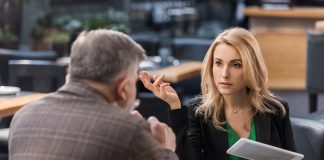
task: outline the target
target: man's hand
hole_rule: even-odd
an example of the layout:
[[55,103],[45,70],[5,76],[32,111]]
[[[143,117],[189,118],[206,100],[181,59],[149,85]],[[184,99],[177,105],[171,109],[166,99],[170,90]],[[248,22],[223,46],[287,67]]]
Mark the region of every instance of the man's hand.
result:
[[142,115],[136,110],[132,110],[131,112],[130,110],[131,115],[144,119]]
[[151,130],[153,135],[157,141],[158,141],[162,148],[168,149],[174,152],[176,148],[176,139],[175,135],[171,129],[171,128],[166,125],[166,124],[161,122],[157,119],[156,118],[151,116],[151,117],[148,118],[148,122],[150,125]]

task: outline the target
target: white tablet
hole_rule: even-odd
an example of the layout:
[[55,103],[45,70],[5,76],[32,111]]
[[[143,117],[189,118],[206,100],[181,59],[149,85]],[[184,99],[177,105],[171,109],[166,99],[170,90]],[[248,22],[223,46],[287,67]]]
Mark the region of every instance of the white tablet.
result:
[[294,152],[276,147],[266,144],[250,140],[245,138],[242,138],[239,140],[227,150],[227,153],[233,155],[253,160],[299,160],[303,159],[304,155]]

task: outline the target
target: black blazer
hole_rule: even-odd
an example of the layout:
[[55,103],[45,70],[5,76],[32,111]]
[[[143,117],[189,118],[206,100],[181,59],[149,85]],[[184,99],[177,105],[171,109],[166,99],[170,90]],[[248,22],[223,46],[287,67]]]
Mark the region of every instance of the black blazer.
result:
[[[211,119],[204,121],[202,115],[195,115],[195,107],[199,105],[200,99],[196,99],[187,106],[184,106],[177,110],[169,110],[170,125],[176,135],[177,141],[177,148],[176,152],[181,160],[221,160],[229,159],[229,155],[225,152],[228,148],[228,142],[227,132],[216,129],[212,124]],[[297,151],[294,143],[292,130],[289,115],[289,108],[286,102],[282,101],[282,103],[285,107],[287,112],[285,116],[278,115],[258,114],[253,117],[256,131],[256,141],[293,151]],[[270,103],[268,107],[274,107]]]

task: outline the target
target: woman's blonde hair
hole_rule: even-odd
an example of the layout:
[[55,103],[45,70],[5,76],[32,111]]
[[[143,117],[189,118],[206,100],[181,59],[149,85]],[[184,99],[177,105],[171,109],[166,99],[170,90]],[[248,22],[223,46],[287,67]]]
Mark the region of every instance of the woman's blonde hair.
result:
[[[253,35],[248,31],[242,28],[231,28],[221,33],[214,41],[208,50],[204,59],[201,74],[202,79],[201,83],[202,93],[201,97],[202,101],[197,109],[196,114],[203,114],[204,120],[208,120],[211,116],[213,125],[218,129],[223,130],[225,129],[221,126],[224,124],[221,117],[224,107],[224,101],[223,97],[216,87],[213,76],[213,54],[217,45],[222,44],[226,44],[235,48],[242,58],[244,79],[246,83],[249,98],[253,114],[259,113],[266,114],[264,113],[276,114],[277,108],[281,109],[281,114],[285,115],[286,111],[284,107],[270,92],[267,85],[268,79],[268,72],[261,53],[261,50],[257,41]],[[269,107],[272,105],[278,107]]]

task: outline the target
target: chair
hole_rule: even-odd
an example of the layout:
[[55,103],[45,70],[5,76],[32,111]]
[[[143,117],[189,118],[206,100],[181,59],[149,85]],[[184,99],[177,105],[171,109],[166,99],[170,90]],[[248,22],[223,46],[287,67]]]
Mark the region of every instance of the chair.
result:
[[227,28],[232,26],[236,24],[236,20],[237,4],[238,2],[235,0],[233,0],[228,1],[211,1],[209,4],[208,12],[209,14],[208,20],[215,20],[220,23],[222,29]]
[[158,120],[167,124],[169,124],[168,111],[167,113],[168,108],[169,108],[167,103],[162,100],[161,100],[156,97],[151,93],[147,92],[139,92],[137,95],[137,97],[140,101],[140,105],[135,109],[145,118],[147,118],[151,116],[155,116]]
[[[205,55],[213,41],[213,40],[209,39],[189,38],[177,38],[172,41],[172,42],[171,46],[173,54],[174,57],[179,60],[182,61],[190,60],[203,61]],[[201,92],[200,86],[201,82],[200,76],[195,76],[195,77],[188,79],[187,79],[176,84],[175,83],[175,87],[179,89],[182,94],[182,100],[185,104],[189,98],[190,99]]]
[[[66,66],[57,64],[52,61],[30,60],[9,60],[9,85],[19,86],[23,91],[47,92],[51,92],[56,90],[65,83]],[[2,117],[0,120],[0,153],[7,153],[7,145],[9,132],[9,128],[12,116]]]
[[9,85],[19,86],[23,91],[47,92],[52,92],[57,90],[61,86],[65,83],[66,66],[57,64],[55,62],[51,61],[29,60],[11,60],[9,63]]
[[323,71],[324,65],[323,61],[324,57],[323,49],[324,51],[324,34],[323,32],[321,33],[309,31],[308,33],[307,50],[307,68],[306,75],[307,73],[306,82],[306,86],[309,96],[309,112],[313,112],[317,111],[317,94],[322,93],[324,92],[324,76]]
[[309,116],[304,117],[307,119],[310,119],[318,122],[324,124],[324,110],[319,110],[321,111],[318,111],[308,115]]
[[312,120],[296,118],[291,118],[291,122],[293,131],[295,144],[296,144],[297,152],[304,154],[304,160],[323,160],[324,158],[324,124],[322,124]]
[[238,22],[238,13],[237,15],[238,9],[238,0],[216,0],[212,1],[204,2],[198,8],[201,21],[201,22],[197,30],[197,35],[198,37],[209,38],[213,38],[222,31],[230,27],[237,26]]
[[173,54],[174,57],[180,60],[195,60],[202,61],[204,58],[206,53],[213,41],[212,39],[191,38],[190,38],[174,38],[171,45]]
[[158,51],[160,47],[160,42],[159,38],[155,36],[150,34],[145,34],[141,35],[137,34],[139,35],[132,35],[133,40],[142,46],[148,56],[156,56],[158,55]]
[[0,85],[8,85],[9,70],[8,65],[9,67],[9,60],[18,60],[22,59],[33,60],[55,60],[57,57],[57,53],[53,51],[21,51],[6,49],[1,49],[0,47]]

